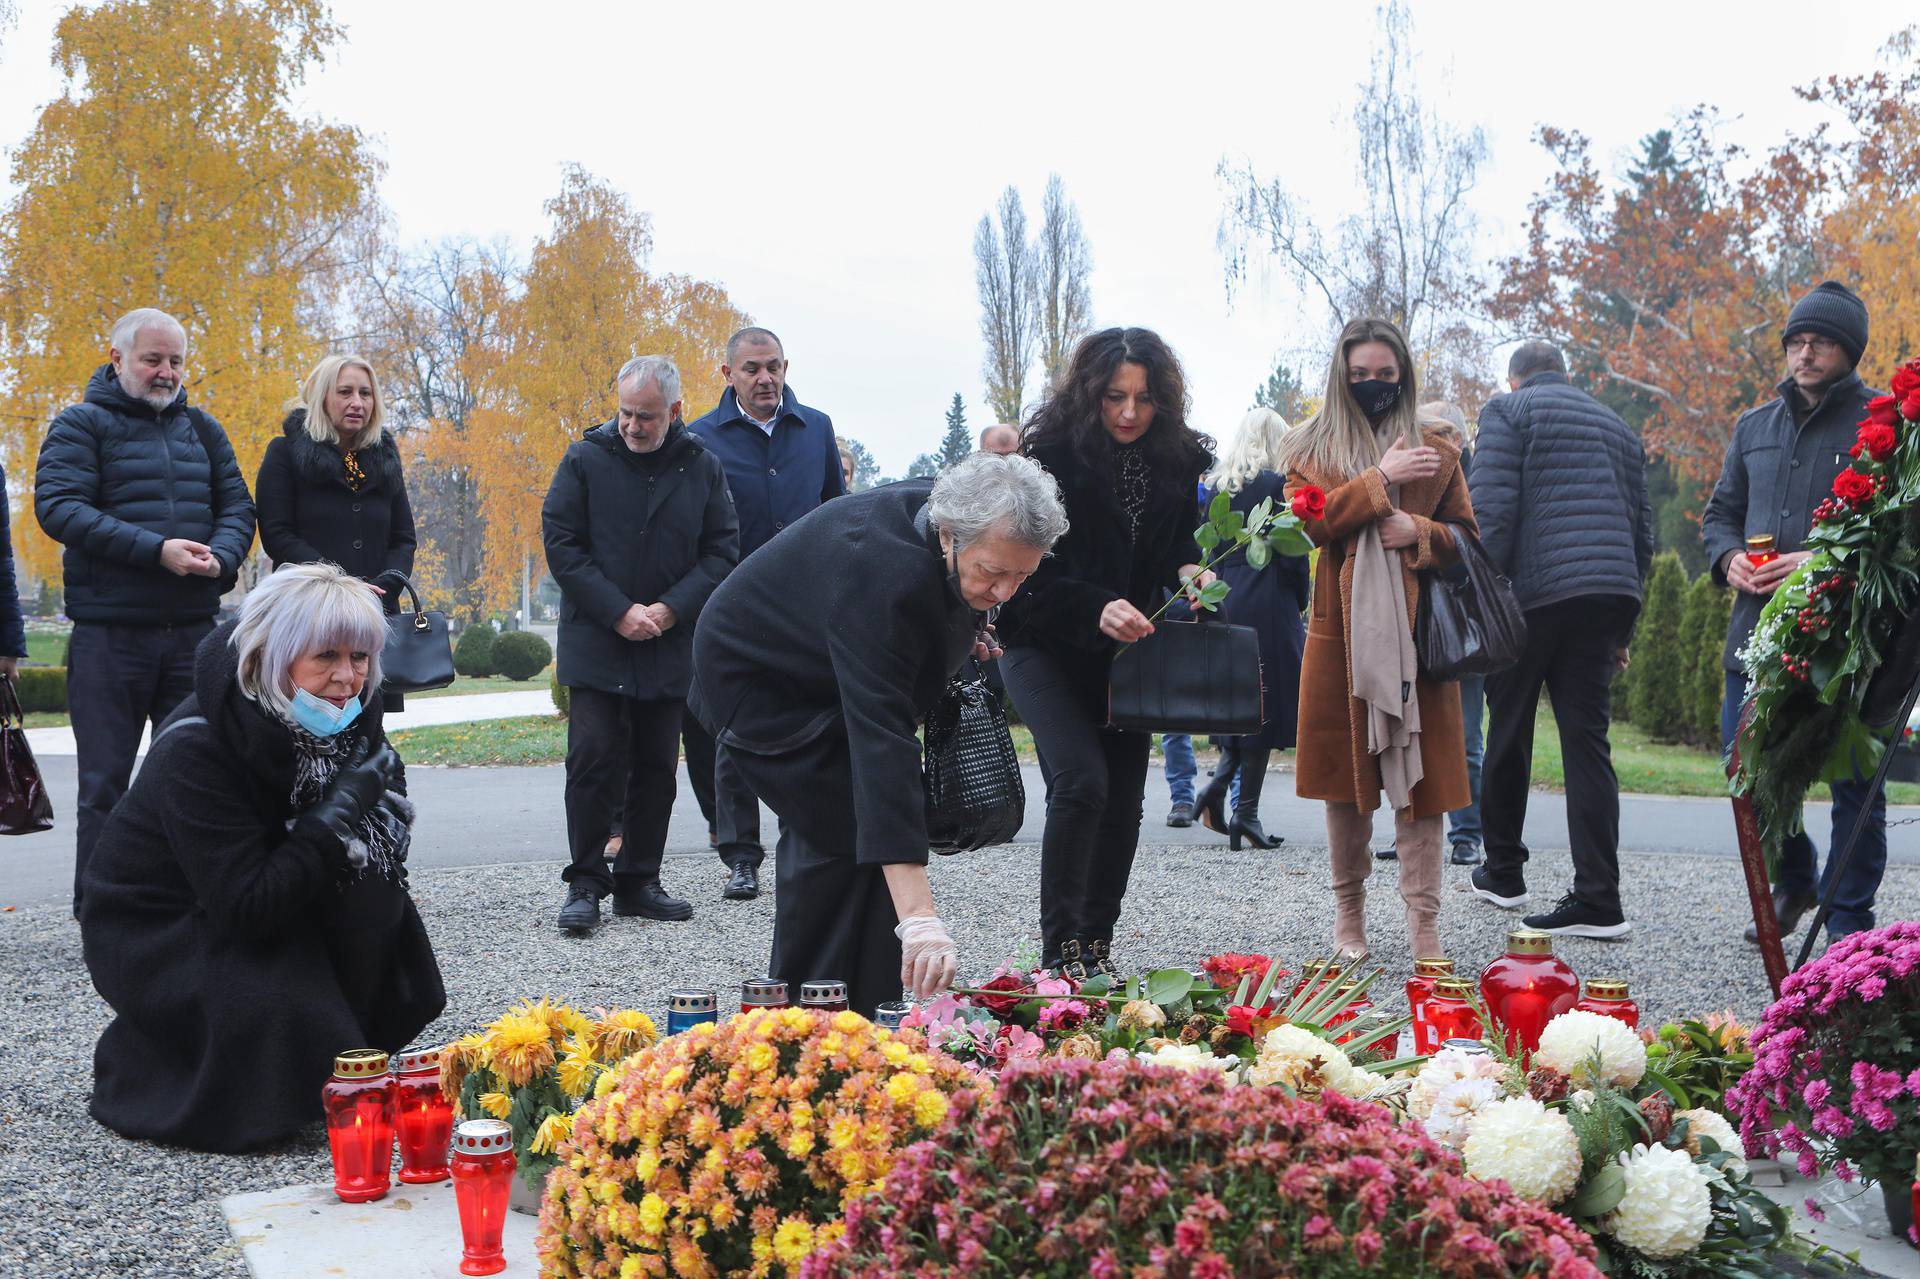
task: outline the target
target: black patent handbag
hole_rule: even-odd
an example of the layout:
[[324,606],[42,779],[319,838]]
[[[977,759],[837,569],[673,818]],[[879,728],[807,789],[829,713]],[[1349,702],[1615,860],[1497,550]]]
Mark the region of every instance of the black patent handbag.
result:
[[455,674],[448,621],[444,612],[422,610],[417,593],[411,582],[400,576],[401,585],[412,610],[387,615],[388,639],[381,653],[382,690],[401,693],[443,689],[453,683]]
[[1444,571],[1422,573],[1415,639],[1420,675],[1438,682],[1494,674],[1517,664],[1527,641],[1527,621],[1508,580],[1494,566],[1475,533],[1460,525],[1449,524],[1459,555],[1459,563]]
[[1025,795],[1020,766],[999,696],[988,685],[976,662],[971,676],[955,676],[925,721],[923,737],[923,774],[929,849],[935,853],[949,854],[1007,843],[1017,834],[1025,816]]
[[1151,634],[1121,650],[1112,661],[1109,678],[1109,728],[1235,737],[1260,732],[1264,716],[1258,631],[1251,627],[1219,622],[1173,622],[1162,617]]

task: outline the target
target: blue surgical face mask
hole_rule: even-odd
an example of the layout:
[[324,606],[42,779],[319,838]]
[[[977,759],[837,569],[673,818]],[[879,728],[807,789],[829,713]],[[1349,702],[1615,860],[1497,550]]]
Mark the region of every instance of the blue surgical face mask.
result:
[[290,704],[291,715],[296,724],[317,737],[331,737],[346,729],[357,719],[362,709],[361,700],[357,697],[338,707],[297,687]]

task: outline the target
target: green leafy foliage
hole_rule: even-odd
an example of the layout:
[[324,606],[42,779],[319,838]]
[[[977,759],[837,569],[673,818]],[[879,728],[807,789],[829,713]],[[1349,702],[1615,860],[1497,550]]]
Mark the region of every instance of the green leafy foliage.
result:
[[490,624],[480,623],[466,627],[454,649],[454,666],[459,675],[475,678],[484,678],[496,673],[494,654],[496,633]]
[[1690,732],[1685,693],[1687,668],[1681,642],[1681,627],[1686,587],[1685,574],[1676,555],[1668,553],[1656,559],[1632,650],[1630,703],[1632,722],[1656,741],[1671,742],[1687,739]]
[[552,648],[543,637],[528,631],[514,631],[501,636],[494,642],[492,654],[493,664],[500,675],[515,681],[531,680],[546,668],[552,660]]

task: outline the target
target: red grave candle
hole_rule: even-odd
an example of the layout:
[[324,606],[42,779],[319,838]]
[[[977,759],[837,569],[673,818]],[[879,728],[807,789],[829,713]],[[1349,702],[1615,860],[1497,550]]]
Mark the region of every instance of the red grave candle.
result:
[[1577,1010],[1613,1017],[1623,1022],[1629,1027],[1637,1030],[1639,1019],[1638,1005],[1630,997],[1628,982],[1618,979],[1593,979],[1585,982],[1585,993],[1575,1006]]
[[394,1084],[388,1072],[388,1053],[371,1049],[357,1049],[337,1056],[333,1076],[323,1087],[322,1101],[333,1163],[336,1195],[344,1202],[359,1203],[377,1200],[388,1194],[394,1143]]
[[1552,1018],[1573,1008],[1580,995],[1580,982],[1572,969],[1553,954],[1552,935],[1532,929],[1516,929],[1508,933],[1506,953],[1493,961],[1479,979],[1482,999],[1492,1019],[1507,1030],[1507,1049],[1510,1054],[1529,1053],[1537,1047],[1541,1033]]
[[1424,1006],[1433,993],[1436,980],[1454,975],[1454,962],[1447,958],[1423,958],[1415,961],[1413,974],[1406,983],[1406,991],[1412,1023],[1414,1053],[1424,1055],[1437,1051],[1440,1041],[1432,1036],[1423,1016]]
[[477,1276],[492,1275],[505,1269],[502,1235],[516,1165],[511,1127],[504,1121],[489,1118],[461,1122],[455,1130],[452,1147],[451,1170],[463,1240],[461,1274]]
[[1444,1045],[1448,1040],[1459,1039],[1478,1041],[1483,1037],[1484,1031],[1479,1013],[1471,1001],[1475,991],[1474,983],[1469,979],[1457,977],[1443,977],[1435,979],[1433,991],[1422,1006],[1430,1039],[1437,1045]]
[[1318,995],[1325,985],[1338,980],[1341,970],[1337,963],[1318,961],[1311,961],[1303,965],[1302,975],[1292,991],[1292,996],[1297,996],[1310,989],[1314,995]]
[[395,1088],[395,1121],[400,1158],[399,1180],[404,1183],[431,1183],[443,1181],[449,1176],[449,1151],[453,1125],[453,1103],[442,1093],[439,1083],[439,1048],[402,1052],[391,1062]]

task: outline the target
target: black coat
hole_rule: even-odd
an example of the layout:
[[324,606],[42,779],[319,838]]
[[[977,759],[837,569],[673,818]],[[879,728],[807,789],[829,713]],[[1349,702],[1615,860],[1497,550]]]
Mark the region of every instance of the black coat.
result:
[[[93,373],[82,403],[65,409],[54,419],[40,447],[35,484],[35,512],[45,533],[64,546],[65,612],[76,621],[154,626],[211,619],[251,548],[255,529],[255,509],[226,434],[212,417],[188,405],[184,390],[162,411],[124,393],[110,363]],[[222,567],[221,577],[178,576],[158,564],[163,541],[181,537],[207,545]]]
[[[268,443],[254,486],[262,546],[276,566],[326,561],[369,583],[385,574],[411,575],[417,540],[397,443],[385,431],[375,447],[354,451],[366,479],[357,493],[347,485],[343,452],[337,444],[318,443],[306,432],[306,411],[297,409],[284,420],[282,436]],[[392,583],[380,583],[387,588],[386,606],[391,613],[400,601]]]
[[[1653,558],[1652,512],[1645,481],[1645,452],[1640,438],[1619,416],[1557,372],[1532,375],[1518,390],[1490,401],[1482,411],[1468,491],[1487,556],[1510,580],[1521,607],[1531,610],[1581,596],[1618,596],[1639,603]],[[1638,607],[1622,610],[1628,626]]]
[[[1225,621],[1254,628],[1259,636],[1263,693],[1263,730],[1236,740],[1245,749],[1283,750],[1295,745],[1298,715],[1299,683],[1305,633],[1303,614],[1310,601],[1310,574],[1307,556],[1276,556],[1262,571],[1248,566],[1243,554],[1236,554],[1218,570],[1231,589],[1219,612]],[[1284,476],[1265,470],[1230,497],[1232,508],[1246,514],[1263,499],[1271,499],[1276,509],[1285,510]]]
[[[0,501],[0,656],[26,657],[24,623],[16,581],[9,527],[9,513],[6,503]],[[0,492],[4,492],[4,475],[0,473]]]
[[708,731],[729,747],[764,755],[782,755],[832,730],[845,733],[849,747],[857,839],[852,854],[862,864],[926,862],[928,853],[920,749],[915,730],[970,653],[981,619],[950,586],[937,535],[919,518],[933,487],[929,479],[888,485],[827,503],[793,524],[742,563],[713,594],[695,638],[695,677],[688,704]]
[[1027,453],[1059,482],[1070,528],[1002,612],[996,629],[1008,647],[1033,646],[1060,658],[1079,679],[1090,708],[1104,721],[1108,670],[1117,645],[1098,628],[1101,612],[1115,599],[1124,598],[1149,615],[1179,583],[1179,568],[1200,557],[1192,535],[1199,521],[1195,507],[1196,487],[1209,459],[1197,448],[1175,476],[1155,476],[1136,538],[1108,477],[1095,471],[1069,448],[1029,448]]
[[[446,996],[425,928],[404,886],[379,879],[354,886],[360,915],[351,937],[359,983],[345,982],[332,950],[344,936],[334,917],[345,860],[337,839],[296,819],[290,800],[296,766],[289,727],[240,695],[229,624],[212,632],[196,652],[195,690],[167,721],[203,715],[209,722],[161,732],[127,794],[108,818],[87,868],[80,917],[84,955],[95,989],[116,1013],[95,1047],[92,1114],[122,1135],[223,1152],[251,1149],[284,1137],[321,1115],[320,1092],[336,1054],[352,1047],[403,1048],[443,1010]],[[371,748],[385,739],[377,697],[351,729]],[[394,922],[376,933],[363,924],[384,915]],[[347,985],[361,996],[357,1013]]]
[[[694,625],[715,589],[739,560],[738,524],[721,462],[682,423],[673,424],[659,449],[645,455],[628,450],[612,421],[590,429],[561,459],[543,506],[542,517],[548,568],[562,592],[557,674],[560,682],[643,699],[683,699],[690,681]],[[657,639],[632,641],[617,634],[616,623],[635,604],[663,603],[675,613],[675,624]]]
[[[1853,464],[1850,452],[1870,400],[1881,393],[1866,386],[1855,371],[1833,385],[1797,426],[1787,397],[1799,394],[1791,380],[1781,382],[1777,398],[1742,415],[1736,424],[1719,477],[1702,518],[1701,533],[1714,579],[1725,586],[1724,562],[1729,553],[1745,550],[1747,535],[1770,534],[1779,552],[1801,551],[1811,530],[1813,509],[1831,494],[1834,479]],[[1736,591],[1723,656],[1723,669],[1735,673],[1742,669],[1738,654],[1749,638],[1768,597]]]

